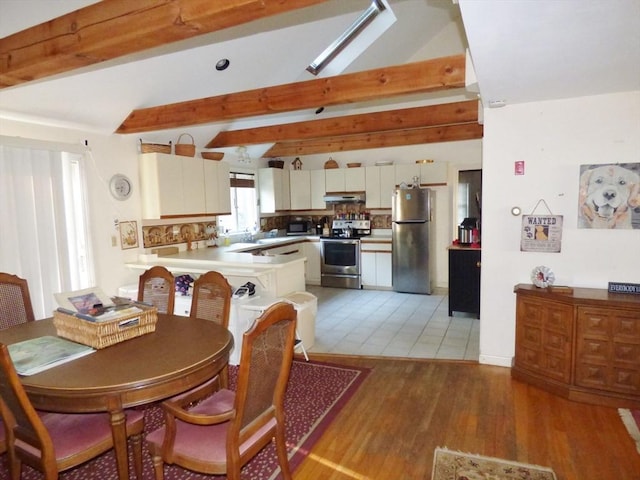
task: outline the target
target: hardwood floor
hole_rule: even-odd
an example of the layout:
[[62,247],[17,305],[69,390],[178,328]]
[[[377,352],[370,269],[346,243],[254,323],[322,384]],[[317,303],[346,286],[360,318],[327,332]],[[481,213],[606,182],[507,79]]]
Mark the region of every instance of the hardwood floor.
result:
[[399,359],[335,356],[315,354],[310,357],[315,360],[372,368],[370,375],[294,473],[294,480],[413,479],[431,479],[433,450],[439,445],[452,449],[551,467],[560,480],[640,480],[640,457],[615,408],[601,407],[569,401],[510,378],[510,369],[462,361]]

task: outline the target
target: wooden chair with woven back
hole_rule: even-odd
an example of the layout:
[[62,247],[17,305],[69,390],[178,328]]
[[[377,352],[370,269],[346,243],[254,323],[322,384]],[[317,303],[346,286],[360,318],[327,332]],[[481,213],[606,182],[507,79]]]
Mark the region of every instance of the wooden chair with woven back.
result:
[[[228,329],[229,323],[229,318],[233,289],[224,276],[218,272],[214,271],[209,271],[197,278],[194,282],[190,316],[213,321]],[[222,387],[227,389],[228,383],[228,369],[226,366],[220,373]]]
[[[109,413],[76,414],[44,413],[35,410],[27,395],[11,360],[7,346],[0,342],[0,414],[6,426],[6,441],[9,471],[12,479],[20,479],[23,463],[43,473],[45,480],[54,480],[58,478],[58,473],[83,463],[113,448],[113,441]],[[134,410],[126,410],[126,433],[132,440],[135,472],[138,479],[142,480],[142,436],[144,425],[144,415],[142,411]]]
[[154,266],[144,272],[139,278],[138,296],[137,300],[143,302],[150,304],[156,307],[159,313],[164,313],[173,314],[175,299],[175,280],[173,275],[164,266]]
[[165,425],[147,435],[146,441],[153,460],[156,480],[164,480],[164,463],[178,465],[186,469],[207,474],[226,474],[229,480],[239,480],[241,468],[263,448],[275,438],[276,451],[283,478],[289,480],[291,476],[285,440],[284,399],[293,357],[296,320],[296,311],[291,304],[280,302],[269,307],[243,336],[242,351],[235,392],[219,387],[218,377],[185,394],[162,403],[165,413]]
[[35,320],[31,302],[27,280],[12,274],[0,272],[0,329],[7,328],[19,324]]

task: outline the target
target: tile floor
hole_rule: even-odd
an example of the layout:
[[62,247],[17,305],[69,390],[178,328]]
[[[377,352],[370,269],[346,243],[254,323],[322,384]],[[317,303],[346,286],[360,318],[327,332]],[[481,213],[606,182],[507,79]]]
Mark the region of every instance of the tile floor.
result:
[[316,319],[316,336],[314,345],[308,351],[318,353],[355,354],[418,358],[473,360],[477,361],[479,356],[479,321],[469,314],[455,312],[453,317],[448,317],[448,298],[445,292],[436,292],[431,295],[409,294],[390,291],[360,290],[320,287],[308,285],[306,290],[318,297],[318,311]]

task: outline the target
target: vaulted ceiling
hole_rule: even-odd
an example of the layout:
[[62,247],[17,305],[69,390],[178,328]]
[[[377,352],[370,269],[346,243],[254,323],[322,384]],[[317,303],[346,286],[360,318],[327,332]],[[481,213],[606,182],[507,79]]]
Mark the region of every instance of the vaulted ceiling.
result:
[[[387,0],[397,20],[377,38],[364,39],[371,44],[338,72],[314,77],[304,68],[367,8],[372,0],[263,0],[137,0],[109,0],[96,4],[89,0],[0,0],[0,81],[0,134],[2,117],[138,136],[153,141],[175,140],[180,132],[191,132],[198,146],[226,150],[238,145],[253,145],[252,156],[287,156],[398,145],[481,138],[483,128],[478,124],[476,95],[464,89],[464,50],[469,45],[483,102],[508,104],[640,89],[640,3],[635,0],[542,0],[534,3],[523,0],[459,0],[460,5],[447,0]],[[228,70],[217,71],[214,64],[223,57],[231,60]],[[62,17],[36,28],[29,28],[57,17]]]

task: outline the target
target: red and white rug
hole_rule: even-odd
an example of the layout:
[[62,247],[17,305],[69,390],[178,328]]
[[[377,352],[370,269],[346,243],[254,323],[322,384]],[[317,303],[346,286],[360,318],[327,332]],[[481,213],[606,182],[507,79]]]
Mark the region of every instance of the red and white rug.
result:
[[637,450],[640,454],[640,410],[632,410],[619,408],[618,411],[623,422],[629,433],[635,442]]
[[[357,390],[368,374],[370,370],[318,362],[306,362],[297,360],[293,362],[285,403],[286,436],[288,445],[291,470],[293,471],[302,461],[332,421]],[[114,452],[110,451],[76,468],[60,474],[60,480],[117,480]],[[280,477],[274,445],[268,445],[242,469],[242,480],[274,480]],[[165,480],[223,480],[225,476],[203,475],[188,471],[176,466],[165,466]],[[163,423],[162,409],[157,405],[151,405],[145,409],[145,433],[155,430]],[[143,450],[144,468],[142,480],[154,480],[153,470],[150,457],[145,446]],[[24,465],[21,480],[41,480],[41,474]],[[0,459],[0,480],[9,480],[9,475],[5,454]],[[237,368],[231,364],[229,370],[230,388],[235,389]],[[130,469],[132,472],[132,461],[130,457]]]

